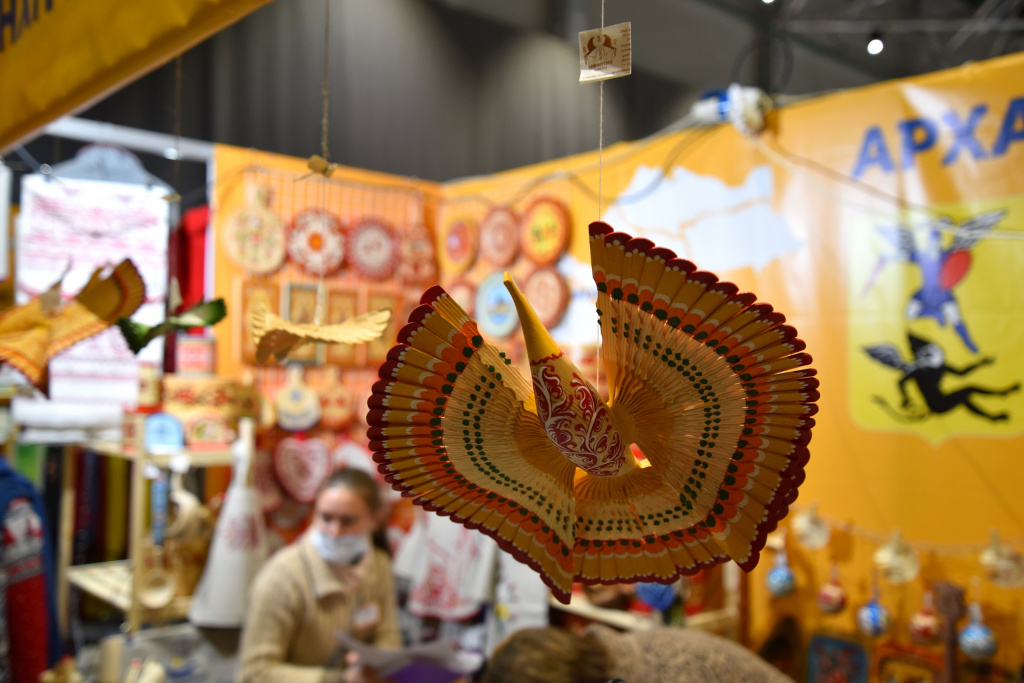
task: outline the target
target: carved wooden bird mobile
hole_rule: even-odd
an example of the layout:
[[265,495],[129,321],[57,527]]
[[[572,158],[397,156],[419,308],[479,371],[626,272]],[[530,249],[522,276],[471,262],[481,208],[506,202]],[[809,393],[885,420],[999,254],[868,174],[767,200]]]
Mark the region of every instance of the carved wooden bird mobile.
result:
[[[252,334],[256,350],[256,358],[259,363],[266,363],[272,355],[280,362],[290,353],[305,343],[318,342],[332,344],[351,344],[364,343],[381,337],[388,328],[392,315],[391,310],[376,310],[351,318],[340,323],[329,325],[292,323],[270,313],[261,301],[253,305],[251,317]],[[322,312],[315,315],[316,321],[322,318]],[[318,311],[322,310],[322,304],[318,302]]]
[[[574,579],[583,583],[668,582],[731,558],[747,571],[755,566],[767,535],[786,514],[803,479],[819,386],[803,343],[770,305],[644,239],[635,239],[600,222],[590,225],[591,256],[610,398],[606,403],[585,376],[564,355],[509,276],[505,281],[518,310],[530,362],[532,385],[496,347],[484,341],[475,323],[440,286],[427,290],[382,366],[369,403],[368,432],[376,461],[389,482],[416,503],[492,536],[501,547],[539,572],[559,600],[567,603]],[[630,452],[633,443],[644,453],[641,461]]]
[[227,307],[222,297],[211,301],[204,301],[196,304],[180,314],[170,315],[162,322],[152,326],[141,323],[135,322],[125,317],[118,319],[117,323],[130,349],[137,354],[156,338],[195,327],[204,327],[213,325],[222,320],[227,314]]
[[106,277],[102,277],[103,268],[97,269],[84,287],[74,299],[61,305],[60,281],[48,291],[20,306],[16,306],[0,314],[0,360],[9,363],[22,372],[33,385],[45,394],[48,390],[48,362],[54,355],[114,324],[120,317],[132,315],[145,300],[145,283],[131,260],[125,259]]

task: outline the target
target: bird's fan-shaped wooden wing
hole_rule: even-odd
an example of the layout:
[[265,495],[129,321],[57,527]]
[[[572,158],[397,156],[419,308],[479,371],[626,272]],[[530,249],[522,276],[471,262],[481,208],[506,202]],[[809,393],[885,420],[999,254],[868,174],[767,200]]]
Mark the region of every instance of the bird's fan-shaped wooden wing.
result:
[[50,357],[86,338],[96,334],[114,324],[121,317],[131,317],[145,301],[145,284],[139,272],[131,260],[125,259],[105,278],[101,277],[102,269],[97,269],[81,292],[53,318],[47,352]]
[[550,444],[536,415],[530,385],[495,347],[483,341],[475,322],[438,286],[427,291],[399,334],[399,344],[391,349],[369,401],[368,432],[374,457],[389,482],[414,502],[491,536],[501,547],[537,571],[561,601],[568,602],[573,575],[572,549],[574,536],[573,466]]
[[253,306],[251,317],[251,326],[257,362],[264,363],[273,355],[278,361],[282,360],[299,345],[310,342],[317,342],[333,344],[352,344],[363,343],[377,339],[387,330],[392,314],[390,310],[376,310],[349,319],[341,323],[330,325],[298,324],[287,321],[274,314],[270,313],[262,302],[256,302]]
[[598,289],[598,311],[602,335],[602,355],[607,367],[613,422],[623,435],[640,448],[651,466],[615,481],[583,476],[577,482],[578,540],[575,568],[585,583],[646,578],[665,581],[732,557],[746,570],[755,566],[766,535],[786,513],[802,478],[819,385],[794,329],[784,324],[784,317],[750,295],[643,239],[635,239],[601,222],[590,227],[591,258]]

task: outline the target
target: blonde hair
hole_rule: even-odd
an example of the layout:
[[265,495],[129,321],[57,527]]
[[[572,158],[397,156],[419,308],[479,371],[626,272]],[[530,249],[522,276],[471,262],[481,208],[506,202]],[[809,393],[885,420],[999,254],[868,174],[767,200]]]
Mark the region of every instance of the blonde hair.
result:
[[541,629],[529,629],[517,632],[502,643],[491,658],[483,683],[606,683],[609,678],[610,661],[607,653],[597,640],[587,635],[577,635],[561,629],[549,627]]

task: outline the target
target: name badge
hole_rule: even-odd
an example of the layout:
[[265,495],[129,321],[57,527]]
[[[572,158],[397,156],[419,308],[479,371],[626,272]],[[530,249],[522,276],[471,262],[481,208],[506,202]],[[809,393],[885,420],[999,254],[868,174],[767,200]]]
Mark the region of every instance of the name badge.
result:
[[362,629],[370,627],[376,624],[380,619],[380,608],[379,604],[375,602],[371,602],[360,607],[355,613],[353,617],[353,629]]

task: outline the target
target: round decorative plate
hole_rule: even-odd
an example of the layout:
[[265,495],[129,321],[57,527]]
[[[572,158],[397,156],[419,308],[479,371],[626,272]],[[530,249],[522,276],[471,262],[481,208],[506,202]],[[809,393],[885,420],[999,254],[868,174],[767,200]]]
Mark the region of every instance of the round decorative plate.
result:
[[514,261],[519,252],[520,244],[520,234],[519,219],[513,211],[506,207],[498,207],[491,210],[480,224],[480,252],[484,259],[496,267],[505,267]]
[[335,216],[316,209],[309,209],[295,215],[289,234],[287,249],[289,258],[307,272],[314,275],[326,275],[332,273],[341,267],[345,254],[344,234],[340,220]]
[[444,228],[442,236],[442,257],[445,262],[446,270],[458,272],[464,271],[474,262],[478,246],[478,236],[476,223],[471,218],[459,217],[448,222]]
[[401,259],[398,267],[401,278],[405,283],[423,286],[437,284],[437,268],[433,238],[425,228],[417,227],[410,231],[401,246]]
[[568,211],[562,202],[551,198],[542,198],[535,201],[524,214],[522,219],[523,251],[524,255],[539,266],[552,265],[557,261],[568,246],[570,231]]
[[549,267],[536,270],[525,282],[523,292],[527,299],[533,306],[542,324],[549,329],[557,325],[563,316],[568,306],[570,298],[569,288],[564,278],[556,269]]
[[332,384],[321,391],[320,396],[322,411],[321,423],[324,427],[335,430],[347,427],[351,422],[354,416],[353,397],[343,384],[339,382]]
[[229,218],[223,236],[223,243],[230,258],[240,266],[254,275],[267,275],[279,269],[284,261],[286,252],[286,239],[284,226],[278,216],[262,205],[251,205],[240,210]]
[[479,324],[480,329],[486,334],[499,339],[507,337],[515,330],[518,323],[518,317],[513,299],[504,285],[503,273],[498,272],[486,277],[477,290],[475,305],[475,316]]
[[469,316],[474,316],[476,300],[476,287],[469,281],[460,279],[450,285],[447,289],[448,294],[464,309]]
[[349,241],[349,260],[352,267],[361,275],[372,280],[381,280],[390,277],[394,271],[397,259],[397,244],[392,227],[379,219],[366,219],[356,225],[350,230]]

